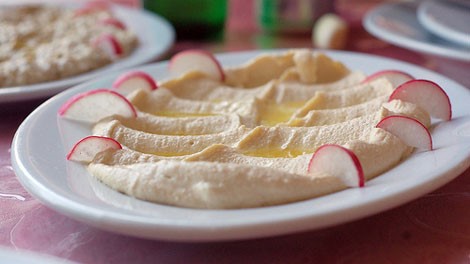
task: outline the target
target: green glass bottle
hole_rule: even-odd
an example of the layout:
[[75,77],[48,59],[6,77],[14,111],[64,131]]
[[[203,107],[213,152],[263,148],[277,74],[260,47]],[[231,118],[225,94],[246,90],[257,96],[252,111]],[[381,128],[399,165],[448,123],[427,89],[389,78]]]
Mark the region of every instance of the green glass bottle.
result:
[[315,21],[322,15],[333,11],[333,7],[334,1],[330,0],[258,0],[258,18],[261,28],[267,32],[274,33],[310,34]]
[[227,0],[143,0],[143,6],[145,9],[160,15],[170,21],[176,30],[177,39],[201,39],[221,36],[224,30],[227,10]]

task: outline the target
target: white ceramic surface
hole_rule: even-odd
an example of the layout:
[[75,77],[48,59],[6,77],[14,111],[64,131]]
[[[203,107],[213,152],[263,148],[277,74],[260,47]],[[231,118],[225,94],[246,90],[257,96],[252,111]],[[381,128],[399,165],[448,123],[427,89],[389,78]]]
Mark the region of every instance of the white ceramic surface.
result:
[[366,14],[363,20],[364,26],[368,32],[377,37],[392,44],[419,52],[430,54],[461,61],[470,62],[470,47],[463,46],[446,40],[436,36],[426,30],[419,22],[417,16],[417,3],[412,3],[402,2],[400,3],[391,3],[381,5],[373,9]]
[[465,6],[462,0],[462,3],[450,1],[441,1],[433,0],[431,1],[425,1],[419,4],[417,11],[417,16],[420,23],[429,31],[449,41],[457,43],[466,47],[470,47],[470,4],[469,0]]
[[[14,102],[42,98],[54,95],[76,84],[119,70],[136,66],[150,62],[164,55],[173,44],[175,35],[173,27],[164,19],[147,11],[129,8],[113,5],[112,10],[126,25],[131,30],[135,32],[139,39],[139,46],[127,57],[117,61],[114,63],[98,69],[72,77],[60,80],[29,85],[21,86],[0,88],[0,103],[7,102]],[[62,4],[65,6],[75,7],[77,4]]]
[[36,264],[40,263],[55,264],[73,264],[76,262],[67,261],[69,260],[62,259],[52,256],[42,254],[34,253],[29,251],[23,250],[16,250],[8,248],[0,247],[0,259],[1,263],[10,264]]
[[[149,203],[126,196],[107,187],[88,174],[84,166],[66,161],[65,155],[77,140],[91,133],[90,128],[76,123],[57,118],[57,111],[64,102],[77,93],[102,87],[109,87],[119,73],[109,75],[103,78],[85,83],[63,92],[49,100],[35,110],[21,125],[15,135],[12,146],[12,163],[19,180],[29,192],[47,206],[72,218],[105,230],[146,238],[185,241],[212,241],[263,237],[322,228],[371,215],[405,203],[437,188],[450,181],[470,166],[470,93],[468,89],[441,75],[407,63],[370,55],[345,52],[328,52],[329,55],[343,62],[352,69],[361,70],[367,74],[386,69],[398,69],[408,72],[417,78],[433,80],[442,86],[447,92],[453,105],[453,121],[435,123],[432,133],[435,151],[416,153],[395,168],[368,182],[364,188],[349,189],[314,199],[283,205],[260,208],[233,210],[205,210],[180,208]],[[245,62],[260,51],[239,53],[225,53],[217,56],[225,67]],[[158,80],[168,76],[167,61],[138,68],[150,73]]]

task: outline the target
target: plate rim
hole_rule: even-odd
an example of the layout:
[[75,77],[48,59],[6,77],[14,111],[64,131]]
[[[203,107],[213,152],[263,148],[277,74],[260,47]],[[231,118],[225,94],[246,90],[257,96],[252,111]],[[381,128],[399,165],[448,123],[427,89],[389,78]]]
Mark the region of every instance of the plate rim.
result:
[[445,46],[433,43],[424,42],[384,29],[374,23],[374,17],[386,10],[388,10],[399,7],[408,7],[417,9],[416,4],[404,2],[399,3],[388,3],[382,4],[368,11],[364,17],[362,23],[365,29],[370,33],[376,37],[397,46],[405,48],[430,55],[466,62],[470,62],[470,49],[468,49],[469,52],[462,51],[445,47]]
[[[62,79],[32,84],[9,87],[0,87],[0,104],[4,103],[19,102],[23,101],[50,97],[79,84],[85,82],[103,75],[145,64],[165,55],[175,43],[176,35],[174,28],[166,19],[157,14],[155,14],[143,9],[138,9],[110,3],[115,13],[123,13],[119,17],[125,22],[129,20],[126,16],[130,14],[134,18],[138,16],[142,19],[151,21],[165,32],[163,34],[159,33],[158,35],[167,36],[161,40],[160,44],[150,49],[153,43],[146,43],[144,47],[139,46],[128,56],[117,61],[118,64],[112,63],[96,69]],[[77,2],[49,2],[47,1],[43,4],[68,8],[80,6]],[[146,57],[141,55],[137,59],[138,54],[134,53],[142,48],[145,48]],[[142,33],[136,35],[140,40],[142,37]],[[139,59],[134,62],[129,60]],[[127,63],[124,65],[118,65],[122,63]],[[132,30],[137,33],[135,29]]]
[[450,9],[449,4],[442,3],[442,1],[430,0],[432,1],[425,1],[420,3],[417,9],[417,17],[422,26],[432,33],[451,42],[459,44],[465,47],[470,47],[470,37],[464,33],[460,31],[450,27],[444,23],[437,21],[430,16],[430,11],[437,7],[443,9]]
[[[326,211],[320,216],[312,217],[311,213],[296,218],[288,217],[269,222],[262,222],[213,226],[215,225],[183,226],[179,223],[173,224],[159,223],[144,221],[149,216],[135,216],[130,218],[122,219],[122,212],[120,213],[121,217],[115,218],[117,214],[113,212],[103,212],[101,208],[91,208],[76,201],[72,201],[52,191],[38,181],[31,172],[26,169],[20,154],[21,146],[25,141],[22,137],[31,126],[35,116],[42,112],[55,102],[84,89],[88,86],[101,80],[108,79],[118,74],[114,73],[76,86],[53,97],[34,110],[23,122],[15,133],[11,149],[11,159],[14,170],[21,184],[37,199],[47,206],[72,218],[93,226],[110,231],[140,237],[176,241],[190,241],[194,242],[215,241],[257,238],[298,232],[302,231],[319,229],[338,224],[348,222],[390,209],[416,198],[439,187],[453,179],[470,166],[470,161],[458,163],[439,176],[437,180],[426,182],[425,186],[411,186],[394,193],[395,201],[388,196],[384,196],[371,202],[360,204],[340,210]],[[391,62],[402,64],[432,73],[451,81],[460,88],[464,86],[442,75],[409,63],[380,56],[355,52],[333,51],[326,51],[331,54],[335,53],[339,54],[370,57],[387,60]],[[278,50],[260,50],[241,52],[250,55],[268,52],[282,52],[286,49]],[[168,61],[137,67],[141,68],[164,67]],[[222,60],[224,56],[232,56],[240,52],[229,52],[215,55]],[[161,229],[161,233],[157,234],[149,232],[142,232],[154,228]],[[312,218],[319,219],[322,223],[313,225],[308,223]],[[347,210],[349,214],[346,220],[337,215]],[[79,212],[83,209],[87,210],[91,215],[84,215]],[[258,208],[248,209],[248,211],[255,212]],[[76,207],[67,207],[71,202]],[[197,209],[188,209],[188,211],[197,212]],[[215,212],[227,210],[209,210]],[[269,228],[277,226],[275,231]],[[312,199],[313,200],[320,199],[326,196]],[[371,211],[371,205],[376,207]],[[283,229],[278,227],[283,224]],[[131,229],[121,228],[124,226]]]
[[18,249],[12,248],[2,245],[0,248],[0,258],[7,263],[24,264],[37,263],[60,264],[79,264],[70,260],[49,254],[34,251],[30,249]]

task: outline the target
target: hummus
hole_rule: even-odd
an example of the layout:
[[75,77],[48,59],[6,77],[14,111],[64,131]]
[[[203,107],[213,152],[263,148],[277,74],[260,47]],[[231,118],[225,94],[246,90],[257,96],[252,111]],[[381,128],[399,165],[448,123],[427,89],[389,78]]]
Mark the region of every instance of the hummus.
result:
[[106,19],[115,17],[110,11],[99,9],[93,12],[77,15],[75,10],[49,6],[35,6],[13,7],[5,9],[0,12],[0,87],[7,87],[45,82],[64,78],[93,70],[113,62],[114,58],[112,58],[102,50],[92,44],[93,40],[103,34],[109,34],[115,37],[122,47],[123,52],[122,56],[128,56],[136,46],[138,41],[136,36],[132,31],[101,23]]
[[241,66],[224,70],[226,75],[225,82],[214,80],[198,72],[190,72],[180,77],[162,82],[157,90],[151,92],[139,90],[127,96],[138,111],[138,116],[134,118],[115,116],[100,121],[93,127],[93,134],[114,138],[123,145],[123,149],[103,151],[87,166],[90,173],[111,188],[137,198],[162,204],[196,208],[227,209],[266,206],[287,203],[315,197],[344,189],[346,185],[335,177],[316,172],[307,172],[308,163],[313,153],[323,144],[340,144],[354,152],[362,165],[366,179],[370,179],[393,167],[410,154],[413,149],[391,134],[374,126],[384,117],[392,115],[403,115],[416,118],[428,127],[431,120],[428,113],[413,104],[396,100],[387,102],[393,87],[387,79],[380,79],[363,83],[365,77],[362,73],[351,71],[340,63],[322,54],[304,50],[295,50],[280,54],[269,54],[260,56]]

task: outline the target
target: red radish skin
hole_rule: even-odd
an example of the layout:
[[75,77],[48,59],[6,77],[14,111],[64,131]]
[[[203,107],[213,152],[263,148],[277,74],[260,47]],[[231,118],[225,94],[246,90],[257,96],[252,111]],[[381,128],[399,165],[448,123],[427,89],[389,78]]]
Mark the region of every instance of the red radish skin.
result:
[[114,36],[110,34],[105,33],[92,40],[92,46],[96,48],[100,48],[102,50],[112,59],[116,59],[123,54],[123,49],[121,45],[118,41]]
[[[188,71],[193,70],[200,70],[209,74],[215,77],[219,80],[223,82],[225,79],[225,75],[222,67],[218,60],[210,53],[204,50],[194,49],[190,49],[178,53],[173,56],[170,60],[169,65],[169,71],[174,75],[180,75]],[[210,66],[212,66],[212,70],[210,69],[201,69],[199,66],[204,63],[210,63]],[[198,60],[202,60],[200,59],[207,60],[202,63],[198,63]]]
[[66,157],[67,160],[83,162],[91,162],[94,157],[100,152],[110,149],[122,149],[122,145],[119,142],[112,138],[99,136],[87,136],[76,143],[69,152]]
[[105,25],[105,26],[109,25],[122,30],[125,30],[126,28],[125,24],[119,20],[111,17],[110,18],[106,18],[101,20],[100,19],[98,23],[101,25]]
[[92,8],[102,10],[108,10],[110,7],[110,3],[105,0],[97,0],[93,1],[87,1],[84,5],[85,8]]
[[104,11],[110,11],[110,7],[111,8],[108,2],[104,1],[88,1],[80,8],[75,10],[74,12],[74,16],[78,16],[87,15],[95,12]]
[[396,99],[413,103],[425,110],[433,117],[447,121],[452,119],[452,109],[450,99],[444,90],[437,84],[431,81],[418,79],[419,80],[412,80],[405,83],[396,88],[389,97],[389,102]]
[[428,129],[420,122],[416,119],[404,116],[395,115],[391,115],[381,120],[376,126],[377,127],[385,130],[401,139],[404,143],[410,146],[429,151],[433,149],[432,137]]
[[[325,144],[318,148],[310,160],[308,166],[308,173],[312,173],[316,171],[322,172],[342,179],[345,184],[350,187],[363,187],[365,184],[365,178],[362,166],[358,158],[354,152],[342,146],[334,144]],[[342,168],[342,169],[339,173],[336,168],[341,168],[338,166],[347,166],[348,163],[337,159],[338,157],[342,159],[346,158],[350,161],[353,167]],[[347,175],[347,173],[354,172],[354,175]],[[355,179],[347,178],[347,177],[352,177]]]
[[414,79],[414,77],[407,73],[401,71],[395,70],[383,70],[370,75],[364,80],[363,79],[362,83],[366,83],[374,80],[380,78],[384,77],[388,79],[392,84],[394,89],[395,88],[406,82]]
[[[114,97],[125,105],[128,110],[129,116],[133,117],[137,117],[137,112],[133,105],[122,95],[114,91],[106,89],[98,89],[96,90],[89,91],[79,94],[78,94],[71,98],[62,105],[58,111],[58,116],[68,117],[71,119],[75,119],[85,121],[99,121],[97,120],[91,120],[81,119],[76,117],[77,113],[71,113],[72,116],[68,116],[69,112],[74,106],[78,102],[85,100],[90,97],[102,93],[106,93]],[[85,106],[92,109],[99,109],[98,111],[100,111],[99,106],[100,105],[93,105],[97,102],[91,102],[90,104]],[[98,114],[102,113],[104,112],[100,112],[96,114],[98,115],[94,115],[94,118],[98,119],[99,118],[104,118],[106,114],[112,115],[116,113],[106,113],[102,116]],[[77,112],[77,109],[72,110]]]
[[[151,91],[157,89],[158,85],[156,81],[148,74],[142,71],[131,71],[121,75],[116,79],[112,85],[112,87],[118,91],[123,92],[127,94],[135,90],[140,89],[145,89]],[[135,86],[138,85],[138,87]]]

